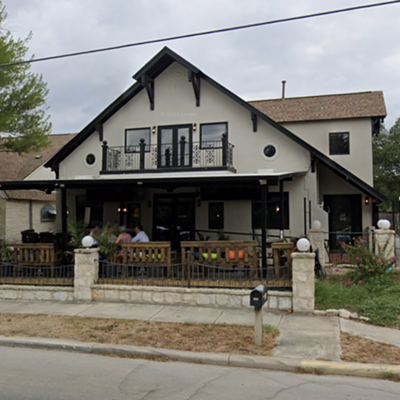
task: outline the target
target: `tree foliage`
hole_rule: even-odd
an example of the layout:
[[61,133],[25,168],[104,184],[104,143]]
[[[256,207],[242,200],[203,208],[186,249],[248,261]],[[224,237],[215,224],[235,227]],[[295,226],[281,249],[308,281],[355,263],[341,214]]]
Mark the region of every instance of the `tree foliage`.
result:
[[389,200],[381,206],[385,209],[390,208],[393,201],[396,208],[399,202],[400,190],[400,119],[399,117],[389,131],[382,125],[380,134],[373,139],[374,174],[374,185],[376,189],[385,195]]
[[[45,99],[48,93],[47,85],[41,75],[35,74],[30,71],[31,65],[27,63],[17,65],[0,67],[0,134],[7,139],[1,141],[1,148],[21,153],[42,148],[48,144],[48,135],[51,129],[51,124],[46,113],[47,109]],[[31,32],[25,40],[19,39],[14,39],[10,31],[4,28],[7,17],[5,7],[0,0],[0,64],[5,64],[23,61],[27,55],[28,49],[27,44],[32,36]]]

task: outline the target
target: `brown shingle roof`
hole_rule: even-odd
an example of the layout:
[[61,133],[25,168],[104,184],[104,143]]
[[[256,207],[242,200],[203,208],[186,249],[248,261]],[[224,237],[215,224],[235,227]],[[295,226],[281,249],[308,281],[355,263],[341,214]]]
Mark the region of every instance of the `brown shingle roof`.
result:
[[[0,181],[22,181],[33,172],[42,165],[64,146],[68,142],[77,134],[63,134],[59,135],[49,135],[50,146],[38,152],[33,152],[20,155],[17,153],[1,151],[0,154]],[[15,190],[17,191],[7,191],[8,198],[23,200],[39,200],[54,201],[54,195],[47,195],[40,191]]]
[[323,120],[374,117],[384,117],[387,115],[382,91],[370,91],[367,92],[301,97],[267,100],[249,101],[250,104],[277,122],[294,122]]

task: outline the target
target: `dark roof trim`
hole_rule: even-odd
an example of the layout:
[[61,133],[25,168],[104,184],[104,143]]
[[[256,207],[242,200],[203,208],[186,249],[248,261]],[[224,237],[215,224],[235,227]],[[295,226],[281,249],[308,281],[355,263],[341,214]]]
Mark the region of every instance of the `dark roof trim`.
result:
[[[217,89],[249,111],[251,115],[255,115],[269,124],[308,151],[321,161],[325,165],[340,176],[352,183],[352,184],[366,194],[380,201],[385,201],[386,197],[348,171],[324,154],[263,113],[205,74],[166,46],[132,77],[139,79],[144,73],[154,79],[174,62],[177,62],[197,74],[205,81]],[[87,139],[90,134],[95,131],[97,125],[103,123],[143,89],[143,86],[138,82],[133,85],[119,97],[97,117],[90,123],[72,140],[45,164],[45,167],[49,167],[56,170],[59,163],[71,153],[76,148]]]
[[222,185],[239,184],[260,184],[260,180],[277,181],[291,180],[294,176],[303,174],[305,173],[286,173],[281,175],[264,175],[260,174],[248,175],[237,175],[221,176],[195,177],[197,176],[177,177],[170,177],[148,178],[140,177],[120,180],[108,179],[47,180],[33,181],[10,181],[0,182],[0,190],[39,190],[68,188],[73,189],[79,188],[100,187],[120,187],[124,185],[136,185],[136,187],[169,186],[173,185],[180,186],[195,186],[203,184],[210,184],[214,185],[217,183]]

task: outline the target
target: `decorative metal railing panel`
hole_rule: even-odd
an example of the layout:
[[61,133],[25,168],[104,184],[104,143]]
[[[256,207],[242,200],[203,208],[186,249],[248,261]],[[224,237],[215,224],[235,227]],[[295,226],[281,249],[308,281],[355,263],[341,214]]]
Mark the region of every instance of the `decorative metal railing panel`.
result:
[[148,286],[199,288],[253,289],[257,285],[262,282],[269,288],[284,289],[291,289],[292,285],[290,274],[287,267],[281,266],[277,268],[269,268],[264,272],[250,268],[217,267],[204,264],[194,263],[183,263],[168,265],[130,265],[100,261],[99,278],[97,283],[102,284],[121,285]]
[[51,267],[46,265],[42,266],[24,266],[1,262],[0,265],[0,284],[23,285],[39,285],[62,286],[74,286],[74,265],[67,265]]
[[176,144],[168,143],[148,145],[143,142],[137,146],[123,147],[125,146],[109,147],[104,141],[103,148],[103,170],[108,172],[121,171],[158,170],[176,168],[211,168],[220,167],[233,168],[233,150],[234,146],[225,140],[220,141],[206,142],[191,142],[181,141]]

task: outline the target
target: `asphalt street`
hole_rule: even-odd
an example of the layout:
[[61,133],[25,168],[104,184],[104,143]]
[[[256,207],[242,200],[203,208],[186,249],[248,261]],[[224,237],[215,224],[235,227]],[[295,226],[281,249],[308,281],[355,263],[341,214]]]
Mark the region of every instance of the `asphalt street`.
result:
[[137,359],[118,358],[65,352],[14,348],[0,348],[0,383],[2,400],[101,400],[140,399],[151,400],[162,399],[185,400],[216,399],[220,400],[251,399],[297,400],[322,399],[326,400],[347,398],[368,400],[377,399],[400,399],[400,384],[383,380],[334,376],[322,376],[307,374],[295,374],[246,368],[224,367],[174,362],[159,362]]

